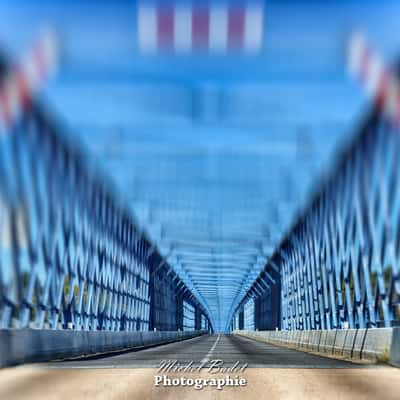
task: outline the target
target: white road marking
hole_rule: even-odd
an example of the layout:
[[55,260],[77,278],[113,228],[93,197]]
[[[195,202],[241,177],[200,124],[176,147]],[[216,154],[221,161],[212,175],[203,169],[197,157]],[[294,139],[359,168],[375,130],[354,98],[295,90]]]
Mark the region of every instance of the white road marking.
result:
[[220,339],[220,335],[218,335],[216,340],[205,357],[201,360],[201,364],[207,363],[210,359],[210,358],[218,343]]

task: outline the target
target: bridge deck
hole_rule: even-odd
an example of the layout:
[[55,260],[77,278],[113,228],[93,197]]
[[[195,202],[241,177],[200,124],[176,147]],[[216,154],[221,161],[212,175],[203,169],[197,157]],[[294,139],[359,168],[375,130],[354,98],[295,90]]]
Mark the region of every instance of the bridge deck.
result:
[[225,366],[233,366],[238,360],[242,364],[247,362],[249,367],[304,368],[352,368],[360,366],[350,362],[336,360],[289,349],[283,348],[241,337],[230,335],[209,335],[137,351],[130,351],[115,355],[101,356],[94,356],[79,360],[56,362],[45,364],[53,368],[94,368],[98,367],[105,368],[158,367],[163,360],[176,360],[183,366],[193,361],[196,366],[206,358],[210,360],[223,360]]

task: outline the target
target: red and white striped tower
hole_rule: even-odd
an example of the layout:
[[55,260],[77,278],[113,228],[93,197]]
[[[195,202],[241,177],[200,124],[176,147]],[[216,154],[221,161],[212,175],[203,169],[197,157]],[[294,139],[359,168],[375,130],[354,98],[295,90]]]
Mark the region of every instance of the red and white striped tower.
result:
[[213,53],[225,53],[233,50],[251,53],[256,53],[261,50],[263,35],[263,7],[261,3],[243,5],[227,4],[190,5],[176,4],[167,6],[161,4],[157,5],[139,4],[138,11],[138,41],[139,49],[145,53],[155,53],[159,51],[168,51],[178,53],[188,53],[198,51]]
[[379,110],[387,115],[394,122],[396,126],[400,128],[400,87],[398,79],[393,71],[385,66],[377,52],[368,44],[363,35],[357,32],[352,35],[349,44],[349,65],[350,73],[359,80],[365,87],[369,95],[373,97]]
[[57,41],[54,34],[50,32],[46,32],[40,38],[23,60],[22,63],[15,66],[11,66],[5,75],[0,78],[0,135],[9,131],[15,121],[17,121],[23,111],[30,107],[31,101],[35,95],[49,78],[53,75],[56,69],[56,62],[58,51]]

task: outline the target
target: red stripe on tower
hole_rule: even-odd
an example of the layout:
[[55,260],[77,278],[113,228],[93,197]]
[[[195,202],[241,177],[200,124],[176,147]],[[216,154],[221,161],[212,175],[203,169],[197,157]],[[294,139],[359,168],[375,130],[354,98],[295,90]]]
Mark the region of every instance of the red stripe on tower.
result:
[[245,17],[245,12],[243,8],[239,7],[233,7],[229,9],[228,25],[228,47],[236,49],[243,47],[244,41]]
[[157,32],[158,46],[162,49],[172,49],[174,46],[174,9],[171,7],[159,7],[157,15]]
[[29,105],[31,98],[32,93],[30,92],[29,87],[28,77],[24,72],[23,70],[19,69],[17,69],[15,77],[16,79],[16,87],[21,107],[25,108]]
[[192,47],[196,49],[207,49],[209,46],[209,8],[203,7],[196,7],[192,9]]
[[384,71],[382,75],[379,80],[379,83],[377,92],[376,97],[376,101],[379,107],[383,108],[385,104],[385,99],[387,95],[388,90],[390,83],[390,75],[388,71]]

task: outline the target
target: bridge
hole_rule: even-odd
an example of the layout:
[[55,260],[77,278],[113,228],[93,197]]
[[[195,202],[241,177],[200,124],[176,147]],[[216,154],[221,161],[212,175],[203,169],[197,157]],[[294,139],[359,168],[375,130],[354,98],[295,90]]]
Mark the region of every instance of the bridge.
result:
[[[270,390],[271,398],[320,398],[315,393],[324,393],[327,398],[396,398],[400,387],[400,301],[399,246],[400,191],[398,166],[400,151],[399,85],[396,60],[399,6],[391,1],[363,6],[357,0],[330,6],[318,1],[308,4],[274,1],[212,1],[206,4],[186,1],[46,2],[17,1],[0,3],[0,368],[0,396],[5,398],[78,397],[83,393],[106,398],[141,398],[168,395],[253,398]],[[247,378],[246,387],[220,391],[159,387],[154,382],[155,371],[164,365],[163,373],[175,376],[200,367],[215,375],[230,373]],[[350,33],[361,26],[365,32]],[[349,60],[353,78],[346,70]]]

